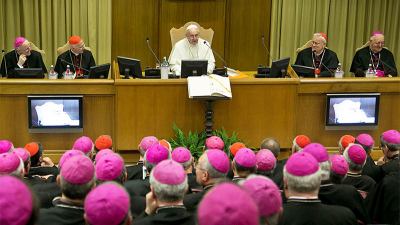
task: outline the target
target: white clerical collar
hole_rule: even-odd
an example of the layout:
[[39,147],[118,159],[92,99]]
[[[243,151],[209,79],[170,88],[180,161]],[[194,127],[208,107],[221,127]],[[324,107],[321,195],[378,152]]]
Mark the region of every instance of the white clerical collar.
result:
[[80,55],[78,54],[80,53],[76,53],[71,50],[70,51],[76,56]]

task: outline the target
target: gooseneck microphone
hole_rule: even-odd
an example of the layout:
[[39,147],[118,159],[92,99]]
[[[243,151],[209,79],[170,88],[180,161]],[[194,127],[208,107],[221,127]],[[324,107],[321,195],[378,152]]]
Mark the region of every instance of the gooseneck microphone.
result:
[[4,64],[5,68],[5,74],[7,78],[8,76],[8,72],[6,60],[5,54],[5,50],[3,49],[2,51]]
[[[269,59],[271,55],[270,56],[270,52],[267,47],[265,43],[265,38],[263,34],[261,38],[262,40],[262,44],[267,54],[266,55],[266,59]],[[267,67],[269,63],[267,61]]]
[[146,40],[147,44],[149,50],[157,61],[160,66],[161,66],[161,63],[158,57],[157,57],[150,44],[149,38],[147,36]]
[[83,70],[87,72],[91,72],[90,71],[82,67],[75,65],[74,64],[67,61],[63,59],[60,59],[61,61],[67,64],[72,66]]
[[211,47],[208,43],[207,41],[202,42],[216,55],[219,59],[223,62],[225,70],[225,75],[227,75],[227,65],[226,61],[222,58],[220,54],[219,54],[211,48]]

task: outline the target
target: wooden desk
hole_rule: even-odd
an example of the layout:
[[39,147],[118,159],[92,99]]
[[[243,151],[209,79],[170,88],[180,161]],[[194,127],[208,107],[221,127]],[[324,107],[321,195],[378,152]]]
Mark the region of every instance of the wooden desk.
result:
[[[340,79],[330,78],[308,79],[300,79],[300,83],[298,87],[298,95],[297,99],[298,105],[297,109],[296,128],[298,134],[307,134],[316,142],[320,142],[329,147],[337,146],[337,143],[340,137],[345,134],[350,134],[354,136],[364,132],[373,135],[375,142],[375,146],[379,145],[380,134],[384,131],[390,129],[400,129],[400,116],[399,112],[400,98],[400,78],[396,77],[394,78],[346,78]],[[375,130],[339,131],[325,130],[325,116],[326,93],[359,93],[361,92],[381,92],[380,101],[379,117],[378,128]]]
[[[187,83],[186,79],[166,80],[143,80],[135,79],[127,80],[117,79],[115,83],[116,93],[116,118],[116,141],[118,150],[125,150],[135,148],[143,136],[154,135],[160,138],[168,138],[173,136],[172,126],[175,123],[186,132],[190,130],[201,131],[204,127],[204,107],[201,101],[188,99],[187,88]],[[214,105],[214,128],[224,128],[229,132],[236,131],[243,140],[250,146],[259,146],[262,139],[268,136],[273,136],[279,139],[283,147],[290,147],[291,139],[295,134],[295,108],[299,79],[262,79],[246,78],[231,81],[233,96],[232,100],[217,101]]]
[[[63,150],[71,148],[74,140],[79,136],[86,135],[95,138],[102,134],[113,134],[114,130],[114,80],[58,80],[36,79],[0,79],[0,139],[8,139],[13,141],[15,147],[20,147],[31,141],[38,141],[42,142],[46,149]],[[84,110],[84,128],[83,133],[57,134],[32,134],[28,132],[28,123],[27,96],[32,94],[54,95],[61,94],[78,94],[84,96],[83,104]]]

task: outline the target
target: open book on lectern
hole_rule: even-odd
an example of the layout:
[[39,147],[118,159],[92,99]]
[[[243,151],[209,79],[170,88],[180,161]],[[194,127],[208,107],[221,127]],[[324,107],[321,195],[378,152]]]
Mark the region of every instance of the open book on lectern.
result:
[[189,98],[200,97],[223,97],[232,98],[232,94],[230,85],[230,81],[228,77],[224,77],[214,74],[210,74],[212,75],[192,76],[187,78],[188,84],[188,90]]

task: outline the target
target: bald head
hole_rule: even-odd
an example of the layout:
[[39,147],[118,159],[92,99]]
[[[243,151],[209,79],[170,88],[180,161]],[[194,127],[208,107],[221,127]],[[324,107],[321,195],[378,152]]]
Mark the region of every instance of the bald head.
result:
[[278,156],[280,152],[280,145],[277,140],[276,140],[273,138],[265,138],[261,143],[260,149],[268,149],[273,153],[275,157],[279,157]]
[[199,29],[197,25],[193,24],[190,24],[186,29],[186,37],[191,45],[196,45],[198,43],[199,35]]
[[372,52],[377,53],[381,51],[384,45],[384,35],[380,33],[376,34],[374,34],[374,35],[370,37],[369,45]]

